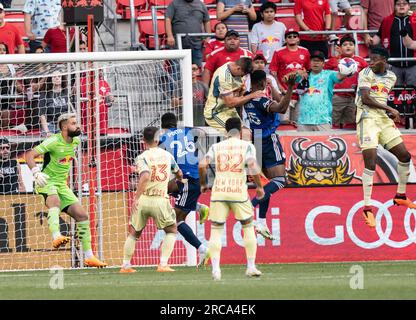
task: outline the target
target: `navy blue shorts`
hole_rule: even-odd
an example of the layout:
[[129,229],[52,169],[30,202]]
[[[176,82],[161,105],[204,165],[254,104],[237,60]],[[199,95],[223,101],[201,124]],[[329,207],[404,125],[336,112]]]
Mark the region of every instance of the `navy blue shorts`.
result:
[[279,165],[284,165],[286,160],[284,151],[277,134],[274,133],[270,136],[262,139],[262,168],[270,168]]
[[198,198],[200,194],[200,188],[199,179],[187,178],[189,183],[184,184],[178,181],[177,184],[179,189],[179,193],[172,193],[172,196],[176,198],[175,203],[175,207],[182,210],[187,213],[191,211],[195,211]]

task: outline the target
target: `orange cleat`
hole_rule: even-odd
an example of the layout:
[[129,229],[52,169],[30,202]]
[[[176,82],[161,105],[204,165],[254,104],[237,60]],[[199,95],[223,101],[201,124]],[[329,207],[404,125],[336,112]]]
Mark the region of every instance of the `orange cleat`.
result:
[[62,236],[62,235],[57,238],[58,239],[53,240],[53,248],[56,249],[60,248],[61,246],[65,246],[67,243],[71,241],[71,238],[66,236]]
[[157,272],[173,272],[176,271],[169,266],[164,266],[158,265],[157,270]]
[[263,187],[269,183],[270,181],[262,172],[260,175],[260,180],[262,184]]
[[134,273],[138,271],[134,269],[130,267],[131,268],[121,268],[119,272],[125,274],[130,273]]
[[369,206],[365,206],[363,210],[363,216],[365,220],[365,222],[369,227],[374,228],[376,225],[374,216],[372,212],[372,208]]
[[89,267],[103,268],[107,266],[107,264],[101,261],[94,256],[90,257],[92,258],[86,259],[84,260],[84,264]]
[[396,205],[402,205],[407,207],[411,209],[416,209],[416,204],[413,203],[410,199],[405,196],[407,195],[402,195],[396,194],[396,195],[393,200],[393,203]]

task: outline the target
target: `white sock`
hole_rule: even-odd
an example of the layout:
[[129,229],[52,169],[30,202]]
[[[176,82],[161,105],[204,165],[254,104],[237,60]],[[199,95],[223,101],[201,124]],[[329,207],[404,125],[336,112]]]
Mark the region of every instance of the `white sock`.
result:
[[58,230],[58,232],[53,232],[52,235],[53,240],[54,240],[61,236],[61,234]]
[[87,260],[88,259],[94,256],[92,251],[91,249],[84,252],[84,256]]
[[247,268],[250,269],[254,269],[255,267],[255,259],[250,258],[248,259],[247,260]]
[[131,265],[130,261],[123,260],[122,268],[127,269],[131,267]]
[[260,224],[264,226],[266,226],[266,218],[259,218],[258,219],[257,218],[258,224]]
[[220,272],[220,259],[218,258],[211,258],[212,267],[212,271],[213,273],[216,272]]
[[168,261],[169,257],[168,258],[162,257],[160,259],[160,265],[162,266],[166,266],[168,265]]
[[373,183],[373,179],[374,171],[368,169],[364,169],[364,171],[362,175],[362,180],[364,199],[364,204],[365,206],[369,206],[370,204],[372,191]]
[[410,170],[410,162],[406,163],[403,163],[399,161],[398,164],[397,168],[398,174],[398,184],[397,193],[405,194],[406,192],[406,186],[408,181]]
[[202,254],[206,253],[207,252],[207,248],[202,244],[201,244],[198,249],[198,252]]

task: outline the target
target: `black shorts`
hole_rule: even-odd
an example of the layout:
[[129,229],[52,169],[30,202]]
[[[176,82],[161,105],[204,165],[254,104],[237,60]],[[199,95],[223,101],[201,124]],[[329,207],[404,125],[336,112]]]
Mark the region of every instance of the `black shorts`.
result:
[[175,203],[175,207],[182,210],[187,213],[191,212],[196,210],[196,206],[200,193],[200,188],[199,179],[187,178],[188,182],[184,184],[184,183],[178,181],[177,184],[179,189],[179,193],[172,193],[172,196],[176,198]]

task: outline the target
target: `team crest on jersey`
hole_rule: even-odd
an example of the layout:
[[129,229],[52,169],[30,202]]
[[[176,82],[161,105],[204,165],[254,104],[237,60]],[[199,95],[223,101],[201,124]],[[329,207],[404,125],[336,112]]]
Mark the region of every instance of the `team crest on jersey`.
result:
[[303,60],[305,59],[305,57],[302,53],[300,56],[299,54],[300,59]]
[[[293,184],[302,186],[311,185],[330,185],[349,184],[354,177],[355,171],[349,173],[350,164],[350,160],[347,154],[347,144],[342,138],[330,138],[329,140],[333,146],[331,146],[324,142],[316,142],[310,145],[306,146],[306,142],[311,140],[304,138],[299,138],[292,141],[291,146],[293,154],[290,158],[288,173],[288,179]],[[345,156],[344,160],[341,159]]]
[[323,5],[323,1],[321,0],[319,0],[318,3],[318,5]]

